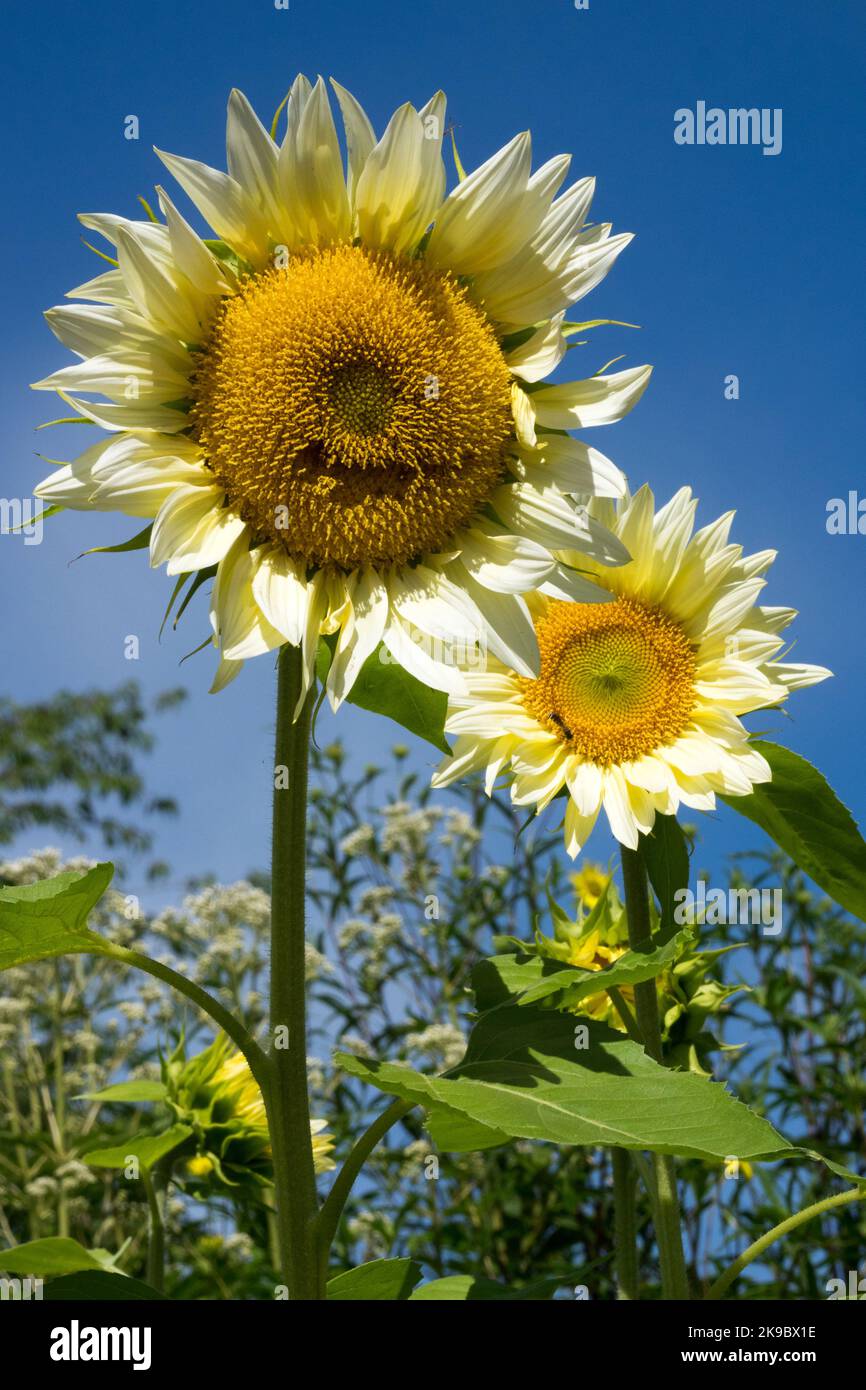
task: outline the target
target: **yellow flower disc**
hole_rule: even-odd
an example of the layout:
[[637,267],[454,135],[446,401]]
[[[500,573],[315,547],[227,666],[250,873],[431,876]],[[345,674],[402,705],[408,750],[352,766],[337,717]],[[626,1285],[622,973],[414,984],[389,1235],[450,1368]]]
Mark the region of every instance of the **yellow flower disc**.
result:
[[356,246],[343,245],[292,257],[286,267],[248,278],[237,294],[225,300],[198,357],[193,383],[192,428],[217,481],[225,487],[228,502],[262,538],[280,541],[295,559],[347,568],[404,563],[425,552],[446,548],[453,534],[483,508],[503,472],[503,446],[511,431],[510,374],[490,324],[451,275],[430,272],[420,260],[404,260]]
[[604,765],[627,763],[675,740],[687,726],[694,703],[695,652],[682,629],[657,608],[623,597],[606,604],[551,603],[536,625],[541,657],[539,678],[520,680],[524,706],[537,720],[588,761]]

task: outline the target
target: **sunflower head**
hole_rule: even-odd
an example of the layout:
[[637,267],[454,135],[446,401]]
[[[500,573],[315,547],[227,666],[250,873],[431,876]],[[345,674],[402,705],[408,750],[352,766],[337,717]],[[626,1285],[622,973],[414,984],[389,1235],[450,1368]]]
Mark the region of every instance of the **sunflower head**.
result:
[[579,908],[592,910],[608,889],[612,881],[611,874],[603,870],[600,865],[590,862],[585,862],[580,869],[570,876],[570,880],[575,891]]
[[[541,809],[563,796],[565,845],[573,858],[581,850],[603,809],[615,838],[633,850],[652,829],[657,814],[676,815],[681,806],[711,811],[717,794],[746,795],[772,775],[768,762],[753,744],[740,716],[781,705],[792,690],[826,679],[826,668],[778,660],[794,610],[758,604],[774,551],[748,556],[728,539],[733,513],[694,532],[696,501],[685,487],[658,511],[648,486],[618,503],[591,501],[589,519],[604,521],[633,557],[619,568],[582,561],[595,582],[595,603],[539,594],[528,597],[540,651],[540,670],[529,677],[494,662],[484,674],[466,674],[467,692],[452,696],[445,728],[456,737],[453,758],[444,760],[433,781],[440,786],[467,772],[485,770],[488,792],[499,774],[509,777],[513,802]],[[566,561],[580,563],[576,552],[564,552]]]
[[625,483],[616,466],[567,432],[614,422],[632,409],[648,383],[650,368],[636,367],[549,387],[544,380],[564,358],[570,333],[600,323],[565,324],[564,312],[602,279],[631,237],[586,222],[595,181],[585,178],[564,187],[570,159],[559,155],[533,171],[531,136],[521,133],[450,189],[442,150],[446,100],[440,91],[420,110],[406,103],[378,135],[356,98],[334,83],[344,127],[341,144],[326,86],[297,77],[269,135],[240,91],[230,94],[227,131],[227,174],[185,157],[156,152],[216,235],[203,240],[162,187],[156,220],[143,223],[109,214],[83,214],[84,225],[112,241],[115,267],[72,292],[89,303],[50,310],[51,328],[80,360],[36,382],[109,435],[39,485],[38,496],[59,506],[125,511],[146,520],[151,562],[189,584],[181,610],[205,578],[214,577],[210,618],[221,661],[213,689],[223,688],[247,659],[290,642],[303,651],[304,694],[313,680],[319,637],[334,637],[326,685],[334,709],[345,699],[365,662],[383,654],[435,690],[462,689],[461,655],[491,651],[528,677],[538,670],[538,641],[522,595],[546,585],[572,599],[587,588],[577,569],[558,558],[564,546],[614,565],[628,556],[603,527],[583,525],[576,495],[619,495]]
[[[269,1185],[272,1180],[272,1157],[267,1120],[261,1092],[245,1060],[225,1035],[219,1035],[206,1051],[187,1059],[183,1042],[163,1064],[163,1077],[167,1090],[168,1103],[177,1121],[192,1128],[196,1151],[186,1162],[186,1177],[199,1185],[256,1186]],[[312,1121],[311,1125],[316,1172],[323,1172],[334,1166],[330,1154],[334,1144],[324,1131],[324,1121]]]
[[337,565],[346,570],[407,563],[422,554],[439,550],[485,505],[505,469],[504,446],[511,432],[510,373],[491,324],[452,275],[426,268],[424,263],[350,244],[295,254],[285,266],[245,280],[236,295],[223,301],[195,364],[190,422],[204,460],[256,537],[282,545],[292,558],[309,566]]

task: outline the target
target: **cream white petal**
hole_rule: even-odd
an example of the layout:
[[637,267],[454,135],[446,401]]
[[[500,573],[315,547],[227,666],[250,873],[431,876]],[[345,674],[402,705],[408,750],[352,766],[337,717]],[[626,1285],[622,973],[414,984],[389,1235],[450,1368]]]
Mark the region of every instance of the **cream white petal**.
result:
[[387,589],[380,576],[371,568],[367,567],[358,574],[349,594],[352,610],[351,618],[342,627],[328,672],[327,687],[331,706],[336,711],[349,693],[363,664],[379,646],[387,623],[389,608],[389,599]]
[[751,579],[726,585],[718,591],[705,609],[684,625],[684,629],[693,640],[708,639],[718,636],[724,637],[732,633],[748,615],[765,583],[764,579]]
[[540,587],[538,592],[548,597],[568,602],[591,603],[604,603],[612,601],[612,595],[609,590],[600,586],[591,572],[582,573],[577,569],[558,562],[553,572]]
[[179,212],[162,186],[156,186],[159,204],[166,219],[174,262],[196,291],[205,296],[219,296],[234,292],[237,282],[227,266],[218,260]]
[[[475,604],[483,626],[479,641],[482,656],[488,650],[509,667],[524,676],[537,676],[539,662],[538,645],[533,624],[525,600],[518,595],[493,591],[477,582],[467,571],[461,585]],[[470,649],[463,657],[463,664],[472,666],[474,654]]]
[[770,668],[770,672],[773,680],[780,682],[790,690],[802,688],[819,683],[832,676],[832,672],[827,668],[817,665],[774,662]]
[[639,827],[626,782],[621,769],[615,765],[605,770],[603,782],[603,805],[613,834],[620,843],[634,850],[639,846]]
[[249,196],[231,176],[197,161],[156,149],[156,153],[217,235],[236,251],[256,265],[261,265],[267,257],[268,241],[266,224]]
[[539,587],[554,570],[556,563],[549,551],[537,543],[504,531],[495,533],[475,527],[461,533],[459,538],[461,563],[472,577],[482,586],[500,593],[519,594]]
[[125,350],[158,352],[166,364],[179,370],[189,370],[190,360],[186,350],[170,336],[158,333],[135,311],[113,304],[71,304],[54,307],[46,312],[45,319],[54,334],[65,347],[85,358],[122,354]]
[[238,538],[246,533],[246,525],[238,515],[222,505],[224,492],[220,487],[183,486],[174,491],[165,501],[155,519],[150,544],[151,566],[156,567],[167,561],[167,573],[171,575],[208,567],[221,561]]
[[226,141],[228,174],[252,199],[261,211],[275,240],[290,227],[281,199],[278,174],[278,148],[260,121],[245,95],[239,89],[233,89],[228,101]]
[[430,124],[407,102],[395,112],[382,138],[368,155],[357,184],[355,200],[359,234],[366,245],[398,252],[409,252],[417,245],[430,223],[442,197],[445,176],[441,153],[441,143],[444,126],[444,96],[440,94],[427,114]]
[[419,564],[416,568],[396,571],[389,581],[389,593],[394,608],[403,620],[425,633],[450,645],[471,645],[484,640],[484,622],[474,602],[444,575]]
[[32,385],[34,390],[83,391],[102,394],[117,403],[134,402],[146,398],[149,404],[176,400],[188,391],[188,375],[163,361],[160,355],[128,348],[122,355],[115,356],[110,354],[85,359],[58,370]]
[[134,310],[135,306],[119,270],[113,269],[97,276],[66,293],[65,298],[89,300]]
[[139,311],[150,321],[190,342],[196,342],[200,334],[202,325],[193,303],[179,288],[177,279],[166,272],[164,267],[150,256],[145,245],[139,238],[120,228],[118,232],[117,250],[120,270]]
[[[526,131],[513,139],[453,189],[438,213],[426,252],[429,263],[455,272],[477,274],[506,262],[536,234],[553,195],[553,181],[550,168],[545,165],[545,177],[533,184],[530,179],[531,161],[531,138]],[[569,161],[562,156],[553,170],[563,178]]]
[[578,814],[584,818],[595,818],[602,802],[604,783],[603,770],[597,764],[590,762],[581,762],[574,758],[567,772],[567,784]]
[[465,690],[465,681],[457,667],[439,658],[439,654],[427,635],[403,620],[392,607],[383,637],[384,644],[395,661],[422,682],[436,689],[459,694]]
[[305,565],[292,559],[281,545],[265,545],[257,548],[253,553],[252,589],[255,600],[270,625],[280,632],[291,645],[301,645],[306,627],[310,598],[310,586],[307,580]]
[[458,740],[454,748],[453,754],[444,758],[434,773],[431,780],[432,785],[437,788],[443,787],[472,773],[486,764],[488,754],[486,745],[473,739],[471,742]]
[[563,311],[541,325],[524,341],[504,354],[511,371],[523,380],[533,383],[545,378],[558,366],[567,351],[567,340],[562,331]]
[[568,435],[539,435],[537,450],[521,449],[524,480],[537,485],[551,483],[565,494],[615,498],[624,495],[625,479],[620,469],[600,451]]
[[243,666],[243,661],[221,658],[219,662],[213,681],[209,690],[209,694],[217,694],[227,687],[240,673]]
[[211,598],[211,621],[224,658],[232,662],[238,662],[280,646],[284,639],[266,620],[254,600],[252,592],[253,561],[246,536],[241,536],[234,544],[219,564]]
[[77,413],[108,430],[114,431],[151,430],[167,433],[173,433],[187,428],[189,424],[188,414],[168,406],[135,399],[121,403],[90,402],[58,388],[58,395]]
[[603,564],[618,565],[628,562],[629,553],[619,539],[588,515],[585,508],[578,507],[552,486],[542,489],[518,483],[500,486],[491,497],[491,505],[500,519],[506,526],[552,550],[588,555]]
[[564,822],[564,830],[565,844],[568,855],[573,859],[577,857],[589,838],[595,826],[597,818],[597,812],[589,816],[581,816],[572,800],[569,800],[566,807]]
[[354,96],[332,77],[331,82],[340,106],[343,121],[347,152],[347,189],[350,202],[354,207],[357,182],[369,156],[376,144],[375,132],[363,108]]
[[544,387],[533,392],[530,398],[538,425],[550,429],[573,429],[608,424],[622,419],[635,406],[647,387],[653,367],[645,365],[579,381]]
[[347,239],[350,235],[352,222],[338,139],[324,82],[320,77],[302,107],[290,160],[281,159],[282,199],[289,209],[299,238],[306,245],[320,246]]

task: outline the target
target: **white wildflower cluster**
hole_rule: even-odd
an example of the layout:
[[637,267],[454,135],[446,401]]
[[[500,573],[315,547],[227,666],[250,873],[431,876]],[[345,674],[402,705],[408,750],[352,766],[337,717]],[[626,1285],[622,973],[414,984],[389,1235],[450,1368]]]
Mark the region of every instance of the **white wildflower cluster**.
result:
[[474,824],[470,816],[465,812],[455,807],[448,807],[445,812],[444,821],[439,837],[440,844],[444,847],[454,847],[460,850],[473,846],[481,841],[481,833]]
[[5,882],[18,885],[32,884],[46,878],[52,877],[63,871],[85,871],[93,866],[94,861],[81,856],[64,860],[60,850],[52,846],[34,851],[26,856],[16,859],[7,860],[0,863],[0,876]]
[[383,808],[384,825],[381,840],[382,849],[385,854],[396,853],[408,856],[425,851],[443,814],[442,807],[414,807],[405,802],[395,802]]
[[463,1057],[466,1047],[466,1038],[460,1029],[450,1024],[432,1024],[422,1031],[409,1034],[406,1039],[407,1048],[420,1054],[445,1070],[456,1065]]
[[354,828],[341,840],[338,847],[341,854],[348,858],[356,858],[372,853],[376,847],[376,832],[372,825],[365,823]]

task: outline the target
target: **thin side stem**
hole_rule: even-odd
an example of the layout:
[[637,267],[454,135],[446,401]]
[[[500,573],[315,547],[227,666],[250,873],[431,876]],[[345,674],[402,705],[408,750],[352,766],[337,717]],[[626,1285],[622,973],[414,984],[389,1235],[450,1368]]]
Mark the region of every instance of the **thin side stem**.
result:
[[395,1099],[359,1139],[350,1152],[323,1205],[316,1224],[316,1232],[320,1265],[326,1270],[329,1251],[337,1231],[342,1213],[354,1182],[367,1158],[389,1129],[414,1108],[413,1102]]
[[[661,1270],[663,1297],[670,1300],[682,1300],[690,1298],[683,1248],[680,1210],[672,1156],[653,1153],[657,1193],[656,1230]],[[646,944],[651,938],[647,878],[644,863],[637,851],[621,846],[622,867],[630,946],[634,948]],[[635,1011],[646,1051],[658,1064],[662,1062],[662,1046],[655,979],[634,985]]]
[[161,980],[189,999],[206,1014],[228,1035],[245,1057],[255,1078],[261,1086],[266,1064],[265,1054],[238,1019],[207,991],[166,965],[141,953],[108,942],[91,953],[107,956],[122,963],[139,969]]
[[718,1300],[747,1266],[761,1255],[774,1242],[806,1222],[828,1211],[857,1200],[866,1200],[866,1187],[857,1187],[817,1202],[787,1218],[750,1245],[712,1285],[706,1296],[707,1300]]
[[296,721],[295,714],[302,690],[302,661],[300,649],[286,644],[279,654],[273,808],[270,1018],[270,1048],[263,1091],[271,1134],[281,1271],[292,1299],[311,1300],[324,1298],[324,1281],[320,1276],[316,1250],[315,1223],[318,1213],[310,1123],[306,1045],[305,917],[307,784],[310,731],[315,695],[315,683],[308,693]]
[[615,1147],[612,1152],[614,1186],[615,1230],[615,1260],[617,1283],[617,1298],[621,1301],[633,1301],[639,1298],[639,1282],[637,1248],[637,1225],[635,1191],[635,1175],[628,1151]]

